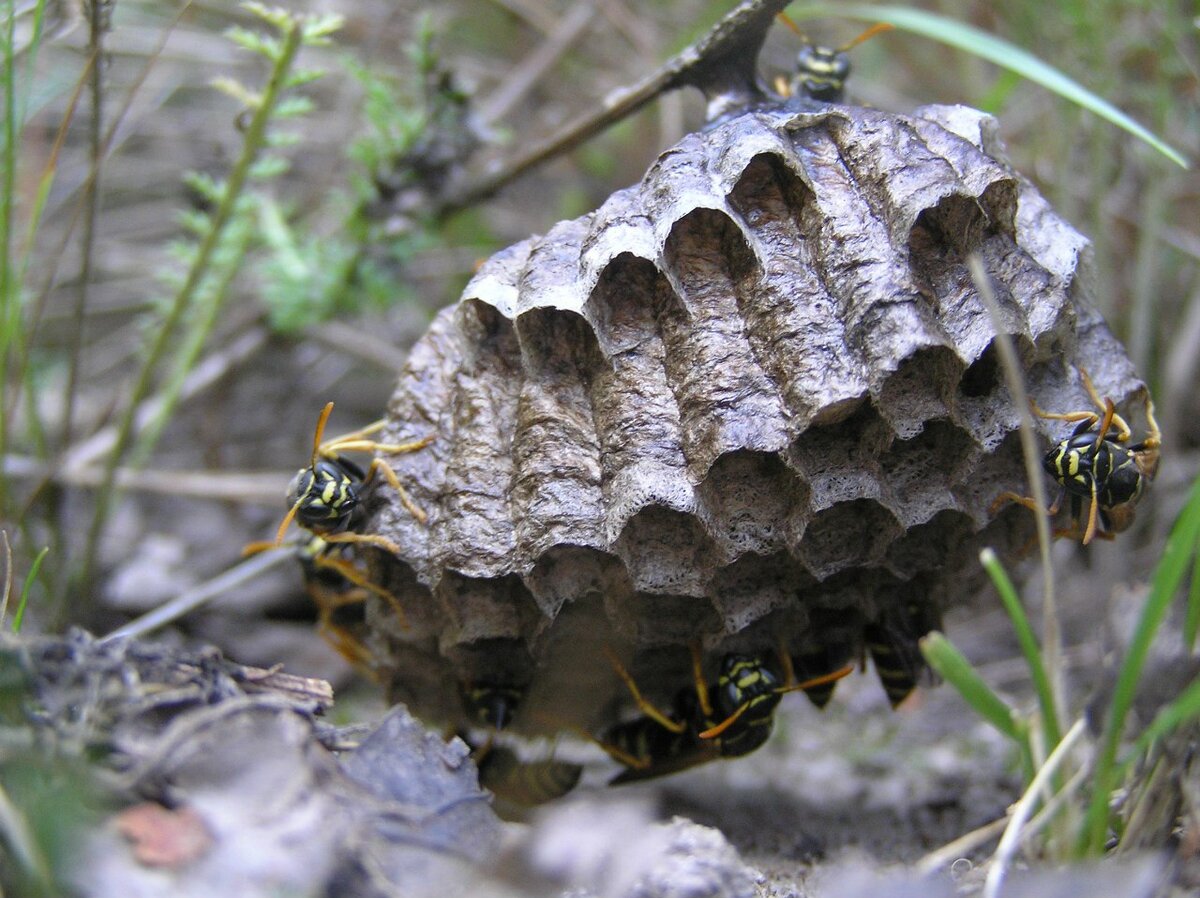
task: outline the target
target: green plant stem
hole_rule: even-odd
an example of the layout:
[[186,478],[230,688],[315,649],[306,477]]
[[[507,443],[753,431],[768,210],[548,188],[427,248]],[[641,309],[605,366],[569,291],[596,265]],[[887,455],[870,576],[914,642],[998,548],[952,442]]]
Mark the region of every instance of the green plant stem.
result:
[[994,584],[1011,621],[1020,646],[1025,657],[1037,695],[1046,739],[1047,750],[1052,750],[1061,738],[1061,726],[1050,678],[1043,663],[1039,644],[1015,588],[999,560],[991,549],[984,549],[980,554],[981,562]]
[[1104,851],[1109,821],[1109,800],[1119,772],[1116,757],[1126,718],[1133,701],[1152,641],[1189,566],[1200,534],[1200,477],[1193,485],[1189,499],[1172,530],[1151,581],[1151,588],[1119,673],[1108,715],[1102,744],[1097,758],[1091,798],[1078,848],[1082,853],[1098,856]]
[[130,465],[136,468],[145,464],[179,402],[183,387],[214,327],[232,281],[238,272],[240,260],[244,257],[251,240],[251,229],[248,222],[240,227],[234,227],[233,245],[224,248],[229,256],[219,282],[209,293],[197,319],[191,322],[183,344],[176,355],[172,369],[159,393],[159,401],[156,413],[139,436],[131,454]]
[[90,6],[90,31],[89,90],[91,106],[88,135],[91,167],[84,186],[80,268],[67,351],[68,371],[60,423],[60,445],[67,446],[71,441],[71,431],[86,326],[86,311],[92,275],[103,166],[105,156],[103,143],[104,85],[102,58],[105,8],[103,3],[93,2]]
[[266,129],[292,63],[302,43],[303,31],[300,22],[292,22],[287,30],[265,91],[246,130],[242,152],[229,177],[223,197],[215,212],[209,229],[199,247],[186,279],[177,293],[142,366],[118,426],[116,442],[106,461],[103,481],[97,493],[95,507],[88,533],[79,583],[85,590],[90,585],[95,569],[99,542],[113,502],[116,469],[132,439],[137,405],[149,394],[154,373],[170,344],[175,331],[189,307],[206,274],[224,228],[231,218],[252,164],[265,140]]
[[[6,27],[3,39],[4,111],[3,179],[0,188],[0,458],[7,454],[10,419],[8,403],[9,399],[10,345],[16,333],[18,302],[12,277],[12,245],[11,240],[15,178],[17,119],[15,104],[15,23],[16,13],[14,0],[8,0],[4,7]],[[7,519],[9,502],[6,479],[0,476],[0,519]]]

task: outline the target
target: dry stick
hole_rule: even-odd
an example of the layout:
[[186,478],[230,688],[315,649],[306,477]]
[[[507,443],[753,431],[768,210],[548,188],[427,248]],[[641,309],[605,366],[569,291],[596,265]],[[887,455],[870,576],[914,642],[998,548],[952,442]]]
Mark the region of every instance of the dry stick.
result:
[[1200,369],[1200,284],[1185,305],[1182,323],[1176,328],[1163,370],[1163,384],[1166,401],[1164,411],[1158,414],[1163,422],[1162,429],[1167,433],[1178,432],[1183,410],[1195,395],[1195,387]]
[[127,637],[139,637],[171,622],[195,610],[213,599],[276,566],[295,557],[295,547],[285,546],[263,551],[237,564],[211,579],[185,592],[155,609],[128,623],[100,639],[98,643],[103,644]]
[[324,345],[342,355],[352,357],[376,366],[393,374],[400,371],[408,360],[408,353],[396,348],[393,344],[369,331],[336,319],[332,319],[307,327],[304,332],[305,339]]
[[0,529],[0,539],[3,543],[4,571],[2,594],[0,598],[0,625],[2,625],[6,615],[14,577],[12,551],[6,530]]
[[[117,486],[123,490],[277,507],[285,493],[289,475],[281,472],[160,470],[118,467],[115,480]],[[103,471],[97,466],[58,468],[31,456],[9,455],[3,458],[0,473],[11,478],[38,477],[68,486],[94,488],[103,481]]]
[[545,76],[547,72],[580,37],[595,15],[595,2],[586,2],[573,5],[559,21],[550,36],[519,63],[509,74],[501,85],[480,105],[479,116],[484,123],[491,124],[502,118]]
[[1001,311],[996,301],[989,277],[979,256],[973,252],[966,261],[981,301],[987,310],[996,336],[994,341],[1000,360],[1007,387],[1020,415],[1020,437],[1026,472],[1035,503],[1039,510],[1035,517],[1043,576],[1043,653],[1050,680],[1055,708],[1063,708],[1061,674],[1062,643],[1054,589],[1054,575],[1050,557],[1051,536],[1048,516],[1044,511],[1048,506],[1034,433],[1034,425],[1029,400],[1020,371],[1019,361],[1010,337],[1005,329]]
[[661,94],[688,85],[722,93],[755,91],[754,76],[756,58],[762,42],[776,15],[788,5],[787,0],[751,0],[737,7],[704,37],[633,86],[608,93],[600,111],[580,116],[531,150],[512,159],[496,171],[449,191],[435,211],[436,217],[443,217],[487,198],[534,167],[573,149],[611,125],[634,113]]
[[61,422],[61,445],[69,444],[75,399],[79,386],[79,372],[86,321],[85,311],[91,285],[102,170],[105,159],[105,149],[102,138],[104,89],[102,56],[105,19],[111,15],[111,7],[99,2],[91,2],[89,12],[89,83],[92,114],[89,123],[90,171],[84,186],[83,205],[83,228],[81,238],[81,258],[68,351],[68,373]]
[[[256,325],[199,362],[185,380],[180,396],[180,401],[185,401],[205,390],[225,376],[229,371],[243,363],[265,345],[269,335],[265,327]],[[85,441],[71,448],[63,457],[60,467],[70,472],[85,468],[110,451],[117,441],[117,430],[114,424],[98,431]],[[155,418],[164,399],[157,394],[140,403],[133,417],[133,430],[136,435]]]
[[1009,819],[1006,815],[963,835],[926,855],[917,862],[916,869],[919,875],[928,876],[1003,833]]
[[982,898],[998,898],[1004,878],[1023,837],[1022,830],[1040,799],[1042,791],[1050,786],[1051,778],[1057,774],[1059,767],[1075,746],[1086,734],[1087,728],[1084,719],[1078,719],[1034,776],[1025,792],[1013,807],[1012,813],[993,860],[985,882]]
[[552,13],[536,0],[490,0],[495,4],[539,31],[544,35],[548,35],[552,33],[556,25],[556,21]]

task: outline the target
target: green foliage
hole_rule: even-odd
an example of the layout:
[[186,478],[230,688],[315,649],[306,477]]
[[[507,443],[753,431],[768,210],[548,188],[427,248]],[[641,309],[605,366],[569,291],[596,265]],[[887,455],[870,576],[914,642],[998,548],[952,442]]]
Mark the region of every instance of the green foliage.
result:
[[76,872],[83,839],[99,825],[103,803],[91,772],[80,757],[70,757],[45,745],[30,746],[29,715],[38,707],[20,658],[20,651],[10,643],[0,645],[0,849],[0,892],[7,895],[57,896],[75,893],[66,877]]
[[[49,547],[43,547],[35,557],[24,580],[12,624],[12,633],[20,633],[23,624],[25,612],[28,606],[31,590],[37,579],[42,563],[49,551]],[[2,616],[0,616],[0,622],[2,622]]]
[[[1108,710],[1103,738],[1093,777],[1093,793],[1087,816],[1086,831],[1081,840],[1082,847],[1089,853],[1098,855],[1103,851],[1110,823],[1110,796],[1118,784],[1116,757],[1119,746],[1125,735],[1125,723],[1139,685],[1152,644],[1187,571],[1194,566],[1200,534],[1200,478],[1193,485],[1189,499],[1173,528],[1151,579],[1151,586],[1135,631],[1118,674],[1116,686]],[[1180,719],[1180,709],[1176,708],[1169,719]],[[1187,696],[1175,699],[1176,706]]]
[[[422,15],[408,53],[411,71],[402,76],[366,70],[349,59],[342,64],[362,89],[363,132],[347,145],[347,156],[355,165],[346,191],[334,190],[319,212],[301,221],[274,202],[265,202],[258,208],[261,233],[269,254],[258,270],[271,326],[280,333],[293,334],[335,317],[381,308],[405,298],[407,289],[399,276],[407,259],[440,243],[430,221],[396,215],[383,224],[374,210],[382,200],[408,189],[421,191],[434,186],[439,176],[437,154],[446,144],[452,157],[465,126],[466,100],[442,67],[430,18]],[[319,222],[320,233],[310,231],[307,221]]]
[[[1111,831],[1121,832],[1123,824],[1112,800],[1120,789],[1137,788],[1137,782],[1130,780],[1131,771],[1151,754],[1155,744],[1184,725],[1200,718],[1200,682],[1194,682],[1166,704],[1140,734],[1129,736],[1125,724],[1142,679],[1150,649],[1189,569],[1195,570],[1200,548],[1200,481],[1198,477],[1159,559],[1134,633],[1121,665],[1113,693],[1102,719],[1104,727],[1097,751],[1085,759],[1074,758],[1074,776],[1067,758],[1056,756],[1055,775],[1040,778],[1050,785],[1050,796],[1032,795],[1038,765],[1033,760],[1045,757],[1063,742],[1058,722],[1067,718],[1071,710],[1060,706],[1052,690],[1047,666],[1014,587],[991,550],[982,552],[982,561],[1002,599],[1012,621],[1038,696],[1039,713],[1024,714],[996,695],[958,651],[939,633],[924,639],[922,649],[931,666],[959,691],[966,702],[985,720],[1017,744],[1025,772],[1028,801],[1035,803],[1074,798],[1087,813],[1060,816],[1072,831],[1057,834],[1069,857],[1101,856]],[[1086,784],[1087,795],[1083,798],[1061,791],[1065,783]],[[1195,616],[1196,592],[1194,579],[1187,612],[1190,619]],[[1133,742],[1118,761],[1120,745]],[[1077,722],[1071,730],[1081,732],[1083,722]]]
[[[272,144],[271,132],[297,53],[304,44],[323,43],[340,22],[337,17],[307,17],[249,2],[244,7],[271,27],[274,33],[235,28],[226,33],[239,46],[265,57],[273,66],[265,87],[257,91],[228,78],[217,79],[213,85],[245,107],[242,151],[227,179],[190,178],[189,183],[212,207],[191,216],[187,224],[197,239],[175,247],[183,270],[176,280],[177,288],[154,325],[143,362],[119,422],[115,445],[106,459],[102,483],[99,487],[79,578],[82,583],[91,583],[99,540],[113,501],[116,468],[129,450],[136,465],[149,455],[176,407],[185,378],[194,365],[216,321],[232,281],[237,274],[252,240],[254,196],[248,185],[277,177],[288,169],[285,158],[263,151]],[[164,362],[168,363],[157,414],[140,435],[133,432],[138,404],[147,396]],[[294,104],[284,109],[293,118],[301,107]],[[310,81],[306,72],[296,83]]]
[[1182,168],[1188,168],[1188,162],[1183,155],[1103,98],[1079,84],[1058,69],[1012,43],[957,20],[911,7],[878,6],[869,4],[844,4],[814,3],[789,9],[789,15],[796,19],[833,16],[872,22],[885,22],[897,28],[927,37],[991,62],[1043,87],[1135,136]]

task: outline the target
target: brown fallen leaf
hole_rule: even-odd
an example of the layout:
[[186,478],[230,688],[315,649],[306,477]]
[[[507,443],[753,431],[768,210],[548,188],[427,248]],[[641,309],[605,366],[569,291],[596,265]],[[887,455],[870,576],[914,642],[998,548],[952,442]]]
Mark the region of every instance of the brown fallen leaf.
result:
[[212,837],[202,818],[189,805],[173,810],[156,803],[146,802],[126,809],[114,817],[117,830],[131,843],[135,858],[143,865],[152,867],[181,868],[201,857],[212,845]]

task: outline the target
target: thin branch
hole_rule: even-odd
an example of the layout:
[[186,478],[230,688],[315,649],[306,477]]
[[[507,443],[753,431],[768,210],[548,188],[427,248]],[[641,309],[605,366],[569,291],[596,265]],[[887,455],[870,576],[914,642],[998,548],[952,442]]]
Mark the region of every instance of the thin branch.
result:
[[[275,471],[253,472],[159,470],[119,467],[114,481],[120,489],[125,490],[270,506],[279,506],[285,493],[288,479],[291,475]],[[33,457],[18,455],[9,455],[2,458],[2,474],[14,478],[40,477],[59,484],[75,487],[96,488],[103,482],[104,472],[99,466],[56,468]]]
[[100,645],[129,637],[141,637],[188,614],[236,587],[295,557],[293,547],[284,546],[266,550],[233,566],[221,574],[185,592],[155,609],[128,623],[97,641]]

